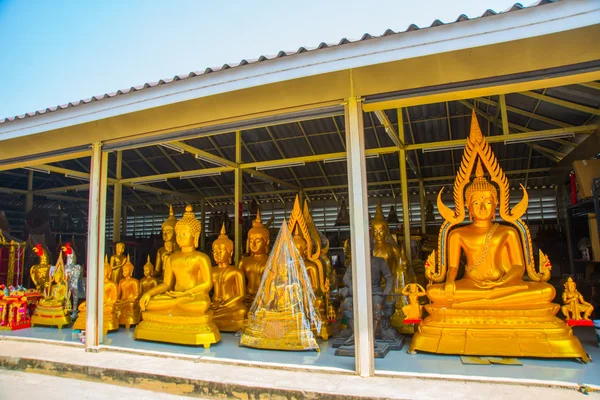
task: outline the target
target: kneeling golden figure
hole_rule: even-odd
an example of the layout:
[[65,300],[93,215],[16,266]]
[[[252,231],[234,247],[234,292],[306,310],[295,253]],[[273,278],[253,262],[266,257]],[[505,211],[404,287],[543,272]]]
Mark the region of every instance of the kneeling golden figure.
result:
[[231,265],[234,248],[234,243],[226,235],[225,225],[223,224],[220,235],[212,244],[213,256],[218,266],[212,269],[213,289],[213,295],[211,307],[214,313],[213,318],[215,323],[220,331],[231,332],[236,332],[243,328],[245,316],[249,309],[244,305],[245,287],[244,275],[239,269]]
[[[539,273],[535,267],[530,234],[526,225],[520,218],[527,209],[528,196],[524,188],[524,198],[510,210],[508,181],[480,130],[474,113],[471,128],[459,172],[454,185],[455,212],[445,206],[441,199],[441,191],[438,197],[438,209],[445,220],[440,229],[436,267],[435,251],[426,262],[426,276],[429,281],[427,294],[432,303],[425,307],[429,315],[421,324],[411,343],[410,351],[421,350],[430,352],[452,354],[580,358],[587,363],[588,357],[580,343],[566,324],[555,316],[560,307],[552,302],[556,289],[546,283],[550,277],[550,264],[541,252]],[[464,278],[457,280],[459,263],[462,253],[466,259]],[[464,205],[466,204],[472,224],[450,229],[465,219]],[[500,196],[495,186],[485,179],[482,163],[489,172],[492,180],[500,188]],[[497,205],[502,219],[511,225],[501,225],[494,222]],[[476,178],[467,186],[476,162]],[[529,278],[528,282],[522,279],[525,271]]]
[[60,252],[52,280],[53,280],[45,297],[39,301],[31,320],[31,326],[38,325],[56,326],[60,329],[64,326],[69,325],[72,320],[70,315],[71,309],[71,305],[68,294],[68,289],[66,279],[64,272],[64,265],[62,259],[62,252]]
[[207,348],[220,340],[220,333],[213,321],[213,314],[210,308],[211,301],[209,295],[212,286],[211,265],[210,258],[205,254],[196,250],[202,226],[199,220],[195,216],[191,205],[187,205],[182,219],[178,221],[175,227],[176,241],[182,251],[174,253],[167,258],[164,267],[164,279],[161,284],[143,294],[140,300],[140,307],[142,311],[142,321],[136,328],[134,333],[135,339],[140,339],[192,345],[203,345]]
[[[118,297],[118,289],[116,284],[111,279],[112,270],[108,260],[108,256],[105,256],[104,269],[104,277],[103,288],[104,292],[103,301],[103,332],[105,336],[109,331],[116,330],[119,328],[119,316],[115,306]],[[79,312],[78,317],[73,326],[73,329],[84,330],[86,329],[86,323],[87,303],[83,301],[78,308]]]

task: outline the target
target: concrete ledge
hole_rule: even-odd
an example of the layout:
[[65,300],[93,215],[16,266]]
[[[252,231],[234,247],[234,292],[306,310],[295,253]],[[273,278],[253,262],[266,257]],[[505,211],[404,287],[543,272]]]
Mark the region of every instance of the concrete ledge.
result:
[[206,398],[261,399],[367,399],[399,398],[404,399],[421,399],[441,398],[445,400],[471,398],[502,399],[512,396],[519,398],[542,397],[546,400],[568,398],[574,396],[576,387],[539,385],[530,386],[519,383],[473,381],[468,378],[464,380],[432,379],[418,377],[380,376],[365,379],[350,373],[337,373],[315,370],[291,370],[259,368],[232,364],[228,365],[197,360],[152,356],[113,351],[86,352],[84,348],[27,341],[1,340],[0,345],[0,368],[11,370],[30,372],[87,380],[181,395]]

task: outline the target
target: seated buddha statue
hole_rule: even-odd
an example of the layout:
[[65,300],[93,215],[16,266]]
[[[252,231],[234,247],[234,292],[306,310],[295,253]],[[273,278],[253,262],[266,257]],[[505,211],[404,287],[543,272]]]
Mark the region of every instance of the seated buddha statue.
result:
[[141,339],[193,345],[203,345],[207,348],[220,340],[219,330],[213,321],[213,314],[210,308],[211,301],[209,295],[213,285],[211,263],[210,258],[205,254],[196,250],[202,227],[200,221],[196,218],[191,205],[187,205],[183,216],[175,225],[176,240],[181,250],[170,255],[165,261],[163,282],[143,294],[140,299],[140,306],[142,313],[142,322],[137,325],[134,333],[135,339]]
[[115,246],[115,253],[110,259],[110,266],[112,271],[111,274],[111,278],[117,285],[123,276],[122,272],[122,268],[127,261],[127,257],[125,254],[125,244],[119,241]]
[[72,320],[70,314],[71,308],[71,304],[69,300],[67,283],[64,271],[64,266],[61,252],[59,255],[52,279],[52,283],[49,286],[47,291],[44,296],[38,303],[31,321],[31,326],[38,325],[56,326],[60,329],[64,326],[70,324]]
[[248,255],[244,256],[240,262],[239,269],[244,273],[246,281],[246,293],[244,299],[245,305],[249,308],[252,304],[260,286],[266,264],[268,260],[268,248],[270,241],[270,235],[269,231],[262,223],[260,210],[258,208],[256,218],[252,223],[252,228],[248,231],[247,248]]
[[159,248],[156,255],[155,269],[153,273],[154,276],[162,280],[163,272],[163,268],[166,258],[170,256],[174,252],[180,250],[176,242],[174,229],[177,222],[172,205],[169,205],[169,217],[162,225],[161,229],[163,242],[164,242],[163,247]]
[[[555,316],[560,307],[551,302],[556,294],[554,288],[546,283],[550,277],[550,266],[541,252],[539,273],[535,267],[531,238],[528,228],[520,218],[526,211],[528,198],[524,187],[524,198],[511,209],[509,200],[510,188],[506,177],[481,132],[474,112],[471,127],[460,169],[454,184],[455,212],[446,206],[438,194],[438,209],[445,221],[440,228],[437,261],[435,251],[430,255],[425,265],[428,280],[427,295],[431,303],[425,307],[429,315],[420,325],[411,343],[411,351],[419,350],[450,354],[551,357],[574,357],[587,361],[588,357],[569,326]],[[458,279],[459,264],[463,254],[466,261],[463,278]],[[494,185],[485,178],[482,163],[490,174],[492,182],[498,184],[500,195]],[[465,204],[472,223],[455,227],[465,219]],[[494,222],[498,205],[500,216],[506,224]],[[468,184],[473,168],[476,172],[473,182]],[[526,271],[530,280],[522,279]]]
[[130,260],[130,256],[127,256],[127,261],[122,269],[123,276],[118,285],[118,300],[116,304],[117,309],[119,312],[119,325],[125,325],[127,330],[129,330],[130,325],[137,325],[140,321],[140,310],[139,306],[140,290],[140,283],[138,279],[132,277],[134,267]]
[[213,320],[220,331],[231,332],[237,332],[244,326],[244,318],[248,310],[244,303],[245,287],[244,275],[239,269],[231,265],[234,248],[234,243],[228,238],[223,224],[219,237],[213,242],[212,246],[213,256],[217,266],[212,269],[213,289],[213,294],[211,306],[213,313]]
[[404,306],[408,305],[408,298],[401,293],[403,287],[410,283],[414,282],[414,276],[406,261],[406,257],[403,256],[403,250],[392,238],[389,231],[389,225],[384,217],[381,204],[379,200],[376,210],[375,216],[371,222],[373,246],[372,256],[383,258],[387,263],[392,275],[392,295],[386,297],[384,305],[384,314],[390,314],[390,324],[401,333],[411,334],[414,333],[414,327],[403,322],[406,318],[402,310]]
[[144,277],[140,280],[140,284],[141,294],[143,294],[152,289],[156,287],[159,283],[158,279],[153,276],[155,270],[150,260],[150,254],[147,258],[147,262],[143,268]]
[[47,289],[51,281],[49,274],[50,270],[50,259],[46,250],[41,244],[37,244],[32,250],[39,258],[38,263],[32,266],[30,270],[30,278],[35,287],[39,292],[44,293]]
[[[111,274],[112,272],[107,255],[105,255],[104,268],[103,293],[103,332],[105,336],[110,331],[117,330],[119,327],[119,317],[118,312],[115,306],[118,298],[118,289],[116,284],[111,279]],[[79,313],[77,319],[73,325],[73,329],[86,330],[87,302],[83,302],[78,306]]]

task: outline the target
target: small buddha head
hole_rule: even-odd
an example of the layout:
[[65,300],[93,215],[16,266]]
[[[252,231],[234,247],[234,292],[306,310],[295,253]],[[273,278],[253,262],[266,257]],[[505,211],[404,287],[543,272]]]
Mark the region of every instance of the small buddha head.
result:
[[299,253],[302,257],[306,256],[307,243],[306,241],[300,233],[299,230],[298,225],[296,225],[295,233],[293,238],[294,244]]
[[215,262],[219,265],[230,265],[232,259],[234,248],[234,243],[228,237],[226,233],[225,224],[223,223],[219,237],[213,242],[212,247],[213,255]]
[[150,259],[150,255],[147,256],[147,261],[145,265],[143,267],[144,276],[146,277],[150,277],[151,276],[154,269],[154,267],[151,262]]
[[177,220],[174,214],[172,204],[169,207],[169,216],[162,225],[161,229],[162,233],[162,238],[164,242],[168,242],[173,241],[174,237],[175,227]]
[[564,287],[566,292],[575,292],[576,290],[576,284],[570,276],[566,282],[565,281]]
[[465,202],[467,206],[471,220],[480,221],[486,220],[489,221],[495,217],[495,211],[498,204],[498,198],[497,191],[494,185],[487,181],[487,180],[484,176],[480,161],[478,161],[476,169],[476,176],[472,183],[467,187],[465,195]]
[[175,225],[176,242],[182,249],[187,248],[197,248],[202,227],[201,223],[195,216],[192,206],[188,204],[185,209],[183,216]]
[[130,260],[130,258],[128,254],[126,263],[124,264],[122,268],[122,272],[124,277],[127,278],[131,277],[133,272],[134,267]]
[[119,256],[124,254],[125,250],[125,244],[121,242],[118,242],[115,247],[116,255],[118,255]]
[[372,232],[373,238],[376,242],[380,242],[385,241],[389,233],[389,226],[383,215],[382,207],[381,206],[381,202],[379,199],[375,215],[372,221]]
[[104,275],[105,279],[110,279],[112,270],[108,259],[108,255],[105,255],[104,264]]
[[255,255],[266,254],[268,246],[270,242],[270,234],[268,229],[262,224],[261,219],[260,209],[258,209],[256,219],[252,223],[252,227],[248,233],[248,249],[251,254]]

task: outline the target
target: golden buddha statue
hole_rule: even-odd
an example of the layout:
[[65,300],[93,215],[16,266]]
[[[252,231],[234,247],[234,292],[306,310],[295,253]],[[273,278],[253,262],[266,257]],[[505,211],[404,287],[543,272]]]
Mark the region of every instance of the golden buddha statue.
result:
[[314,308],[315,298],[303,261],[294,248],[294,243],[287,225],[284,220],[264,273],[262,284],[254,302],[248,313],[248,321],[240,340],[240,345],[255,348],[281,350],[314,350],[319,351],[319,346],[316,340],[313,330],[321,331],[321,322]]
[[411,283],[406,286],[402,289],[402,294],[408,297],[409,301],[409,304],[403,307],[402,310],[403,314],[406,316],[405,323],[410,323],[410,321],[419,322],[422,318],[422,311],[423,307],[419,303],[419,298],[427,295],[426,290],[419,284],[415,283]]
[[174,229],[177,222],[172,205],[169,205],[169,218],[163,223],[161,228],[163,241],[164,241],[163,247],[159,248],[156,255],[156,262],[155,269],[153,274],[161,280],[164,272],[163,268],[166,258],[179,249],[175,239],[175,233]]
[[159,283],[158,279],[153,276],[155,270],[150,260],[150,254],[147,258],[147,263],[143,266],[144,277],[140,280],[141,294],[143,294],[152,289],[156,287]]
[[209,293],[213,285],[211,263],[210,258],[205,254],[196,250],[202,227],[201,223],[195,216],[191,205],[187,205],[183,217],[175,224],[176,241],[182,251],[174,253],[166,259],[164,267],[164,279],[162,283],[142,295],[140,301],[143,321],[136,327],[134,334],[136,339],[140,339],[192,345],[202,345],[206,348],[220,340],[219,330],[213,321],[213,314],[210,308],[211,301]]
[[213,294],[211,306],[213,313],[213,320],[220,331],[231,332],[236,332],[243,328],[245,316],[248,310],[244,303],[245,293],[246,287],[243,273],[237,268],[231,265],[231,262],[234,250],[234,243],[227,236],[225,228],[225,224],[223,224],[219,237],[213,242],[212,246],[213,256],[217,266],[212,269],[213,289]]
[[[488,356],[576,357],[586,362],[589,358],[568,325],[555,316],[560,307],[551,302],[555,295],[554,287],[546,283],[550,277],[550,264],[540,261],[540,272],[536,271],[530,234],[526,225],[520,218],[527,209],[528,197],[525,188],[523,198],[511,211],[509,200],[510,188],[506,177],[481,132],[475,113],[473,114],[470,133],[454,185],[455,210],[453,211],[442,202],[440,190],[437,201],[438,209],[444,220],[439,233],[437,260],[435,250],[429,257],[425,265],[428,282],[427,295],[432,303],[425,307],[429,315],[420,325],[411,343],[410,351],[420,350],[437,353]],[[464,252],[466,260],[464,277],[457,280],[460,258]],[[452,229],[465,219],[465,204],[473,223]],[[501,225],[494,222],[496,209],[498,205],[501,218],[510,225]],[[499,195],[495,186],[485,179],[482,164],[491,175],[491,179],[500,189]],[[476,177],[467,187],[474,168]],[[522,279],[525,271],[529,278],[528,282]]]
[[[115,306],[118,298],[118,289],[116,284],[111,279],[111,274],[112,272],[107,255],[105,255],[104,268],[104,274],[103,289],[104,293],[103,298],[103,332],[105,336],[110,331],[117,330],[119,327],[119,315]],[[73,329],[82,330],[86,330],[86,310],[87,302],[82,302],[78,308],[79,312],[78,317],[73,326]]]
[[377,206],[375,215],[371,222],[373,245],[372,256],[383,258],[389,266],[392,276],[393,281],[392,286],[392,294],[386,298],[384,305],[384,314],[391,314],[390,318],[390,322],[393,327],[397,329],[399,333],[408,334],[414,333],[414,326],[403,324],[406,317],[402,311],[403,307],[409,304],[408,299],[401,291],[406,285],[415,281],[414,275],[410,269],[406,258],[403,253],[404,251],[392,238],[389,231],[389,225],[384,217],[381,205],[381,201],[379,200]]
[[115,246],[115,253],[110,259],[111,276],[111,280],[117,284],[119,283],[123,276],[122,272],[122,268],[127,261],[127,257],[125,254],[125,244],[121,242],[117,242]]
[[59,255],[57,263],[52,277],[53,281],[49,286],[44,298],[40,299],[35,309],[31,322],[31,326],[38,325],[56,326],[60,329],[64,326],[70,324],[72,320],[70,315],[71,305],[68,295],[68,288],[63,266],[62,251]]
[[127,256],[127,261],[122,268],[123,277],[118,285],[118,300],[116,304],[117,309],[119,312],[119,325],[125,325],[128,331],[131,325],[137,325],[140,321],[140,309],[139,305],[140,291],[140,283],[138,279],[132,277],[134,267],[130,260],[130,256]]
[[[594,307],[588,302],[586,302],[580,292],[576,288],[576,284],[570,276],[564,286],[564,291],[562,296],[563,304],[564,304],[561,308],[562,312],[568,320],[573,320],[577,321],[582,320],[590,321],[590,316],[594,309]],[[581,315],[583,312],[583,318]]]
[[252,223],[252,228],[248,231],[247,247],[246,251],[248,254],[240,260],[239,268],[245,275],[247,285],[244,300],[245,305],[249,308],[252,304],[259,288],[268,259],[268,248],[270,241],[270,235],[269,231],[262,223],[260,210],[258,208],[256,218]]
[[36,289],[41,293],[45,293],[51,281],[49,274],[50,270],[50,260],[47,252],[41,244],[37,244],[32,250],[39,258],[38,264],[33,265],[30,270],[30,278]]

